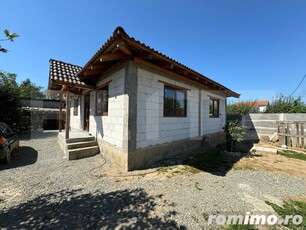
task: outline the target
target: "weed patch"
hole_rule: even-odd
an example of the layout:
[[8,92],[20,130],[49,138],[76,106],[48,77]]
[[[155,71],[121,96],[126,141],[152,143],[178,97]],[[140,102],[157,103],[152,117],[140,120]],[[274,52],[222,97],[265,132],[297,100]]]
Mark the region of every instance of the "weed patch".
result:
[[278,206],[278,205],[271,203],[267,201],[265,202],[269,205],[277,212],[277,214],[281,216],[281,217],[285,217],[287,215],[299,215],[303,217],[303,223],[299,226],[294,225],[290,219],[290,221],[288,227],[291,229],[306,229],[306,203],[305,201],[293,200],[288,200],[290,201],[285,201],[283,207]]
[[225,229],[228,230],[256,230],[259,228],[257,228],[252,225],[230,225]]
[[291,150],[282,150],[278,152],[278,154],[289,158],[292,158],[306,161],[306,154],[301,153]]

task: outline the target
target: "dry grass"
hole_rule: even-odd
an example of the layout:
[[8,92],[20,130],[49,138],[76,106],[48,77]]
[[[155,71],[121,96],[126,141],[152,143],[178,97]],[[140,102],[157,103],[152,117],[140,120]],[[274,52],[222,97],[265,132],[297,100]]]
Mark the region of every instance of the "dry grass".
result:
[[250,169],[264,171],[269,171],[274,173],[287,174],[291,175],[305,177],[306,179],[306,161],[297,159],[289,158],[288,157],[276,154],[272,154],[262,153],[260,157],[243,158],[238,161],[234,166],[235,169]]

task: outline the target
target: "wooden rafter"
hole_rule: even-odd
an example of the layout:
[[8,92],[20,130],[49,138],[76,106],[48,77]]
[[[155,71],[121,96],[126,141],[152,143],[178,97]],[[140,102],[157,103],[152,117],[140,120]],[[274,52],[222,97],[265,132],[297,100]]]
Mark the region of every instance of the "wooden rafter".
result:
[[117,43],[117,48],[125,54],[129,56],[133,55],[132,54],[132,52],[130,48],[125,42],[121,41]]
[[96,87],[92,86],[79,84],[74,83],[70,83],[66,82],[64,83],[61,81],[56,80],[52,80],[52,83],[60,85],[64,86],[63,85],[69,86],[74,88],[89,89],[93,89]]
[[[62,94],[66,92],[67,91],[55,90],[49,90],[49,92],[51,92],[55,94]],[[71,95],[81,96],[80,95],[82,94],[78,91],[79,92],[74,92],[70,90]]]
[[98,58],[99,62],[104,62],[116,60],[124,58],[126,55],[126,54],[119,52],[121,53],[113,53],[105,54],[101,55],[99,59]]
[[103,72],[103,69],[101,68],[98,69],[88,70],[87,69],[84,73],[84,77],[86,77],[99,74]]

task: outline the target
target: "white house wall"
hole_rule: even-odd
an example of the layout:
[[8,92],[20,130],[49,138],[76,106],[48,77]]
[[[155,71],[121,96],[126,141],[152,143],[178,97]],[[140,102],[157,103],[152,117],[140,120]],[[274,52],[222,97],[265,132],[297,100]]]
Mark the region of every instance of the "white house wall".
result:
[[[198,137],[200,132],[199,121],[199,109],[201,109],[201,135],[219,132],[224,125],[225,119],[225,98],[205,91],[201,89],[201,106],[199,106],[199,91],[200,89],[188,84],[177,81],[143,69],[138,67],[138,81],[137,104],[137,149],[155,145],[190,138]],[[163,81],[175,85],[190,89],[187,92],[187,117],[163,117],[164,84],[158,81]],[[219,118],[209,118],[209,95],[220,99],[220,113],[223,115]]]
[[[123,68],[118,71],[105,78],[97,83],[98,87],[110,81],[109,86],[109,93],[108,116],[96,116],[96,91],[90,91],[90,104],[89,133],[96,137],[98,141],[102,139],[102,140],[107,142],[117,147],[122,148],[123,144],[123,129],[124,109],[123,111],[124,103],[124,99],[127,95],[124,95],[124,85],[125,69]],[[80,105],[79,106],[78,116],[73,116],[73,99],[71,105],[71,118],[70,123],[71,129],[83,130],[84,109],[80,109],[84,107],[84,96],[82,96]]]
[[124,103],[124,97],[126,97],[124,94],[124,85],[125,69],[121,69],[105,79],[104,79],[97,84],[97,86],[100,86],[111,80],[109,87],[108,116],[95,116],[96,106],[96,92],[91,92],[91,102],[90,109],[91,107],[90,116],[90,133],[96,136],[98,140],[102,139],[107,142],[120,148],[123,146],[123,131],[124,109],[123,111]]
[[81,118],[80,114],[81,102],[82,97],[79,97],[78,110],[78,114],[77,116],[73,115],[74,109],[74,98],[72,95],[71,99],[70,116],[70,126],[71,130],[79,130],[83,129],[81,127]]
[[[225,126],[226,122],[226,110],[225,112],[226,104],[226,97],[223,97],[216,94],[212,91],[206,91],[202,90],[201,99],[202,97],[202,110],[201,112],[202,116],[201,120],[202,118],[201,134],[204,135],[216,133],[223,132],[223,127]],[[219,117],[215,118],[216,117],[209,117],[209,102],[210,98],[219,99]]]

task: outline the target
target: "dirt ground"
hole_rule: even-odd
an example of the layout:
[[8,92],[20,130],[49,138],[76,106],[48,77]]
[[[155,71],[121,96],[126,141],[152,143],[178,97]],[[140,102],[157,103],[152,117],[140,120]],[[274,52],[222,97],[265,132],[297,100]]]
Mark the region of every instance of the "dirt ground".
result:
[[[306,178],[306,161],[301,160],[297,159],[288,158],[284,156],[277,154],[268,153],[262,152],[256,152],[256,155],[254,157],[246,158],[241,158],[234,166],[235,169],[250,169],[262,171],[267,171],[275,173],[290,175],[295,176],[300,176]],[[276,147],[272,145],[268,147]]]

